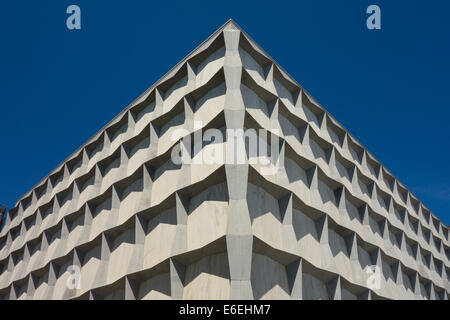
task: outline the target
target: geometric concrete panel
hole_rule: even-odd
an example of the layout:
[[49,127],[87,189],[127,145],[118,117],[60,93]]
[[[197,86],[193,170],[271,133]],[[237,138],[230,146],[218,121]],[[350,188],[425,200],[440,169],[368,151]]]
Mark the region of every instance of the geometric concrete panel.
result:
[[4,228],[0,234],[0,297],[6,299],[365,299],[447,299],[450,292],[450,246],[447,227],[434,215],[231,19],[138,98],[18,201],[10,211]]

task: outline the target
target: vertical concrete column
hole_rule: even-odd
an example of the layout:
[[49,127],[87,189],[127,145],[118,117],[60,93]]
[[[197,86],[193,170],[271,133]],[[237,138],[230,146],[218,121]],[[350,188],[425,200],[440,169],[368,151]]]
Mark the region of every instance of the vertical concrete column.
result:
[[31,254],[32,246],[31,248],[30,242],[27,242],[24,247],[23,260],[24,263],[26,267],[26,271],[32,271],[28,269],[31,267],[29,263],[30,262]]
[[367,158],[367,151],[364,149],[362,153],[361,159],[361,163],[360,164],[363,169],[364,170],[366,174],[370,173],[370,171],[368,167]]
[[112,188],[111,193],[111,210],[109,214],[109,216],[103,229],[107,230],[116,226],[119,219],[119,212],[121,200],[121,195],[122,191],[118,186],[114,185],[110,188]]
[[125,300],[136,300],[140,297],[138,295],[139,293],[139,286],[137,281],[132,278],[128,276],[125,276],[124,280],[125,284]]
[[[397,180],[394,181],[393,194],[394,196],[396,201],[402,203],[403,203],[403,199],[404,200],[400,194],[398,182]],[[419,216],[422,216],[422,211],[420,206],[419,211]]]
[[123,144],[120,147],[120,165],[118,169],[117,168],[116,180],[115,178],[116,181],[126,177],[127,173],[128,166],[128,162],[129,158],[126,150]]
[[[319,127],[323,134],[327,132],[327,126],[326,113],[322,110],[318,116],[317,114],[317,118],[319,125]],[[317,106],[317,104],[313,102],[313,104]],[[311,101],[313,101],[312,99]]]
[[319,191],[318,178],[318,167],[315,163],[313,166],[306,171],[307,178],[308,182],[308,186],[310,190],[309,199],[311,204],[316,208],[322,208],[323,204]]
[[282,233],[283,239],[283,247],[285,251],[299,256],[300,255],[296,237],[292,222],[293,214],[293,197],[292,192],[283,197],[278,200],[280,213],[282,221],[283,235]]
[[341,220],[341,221],[345,221],[350,222],[350,220],[349,215],[347,211],[346,200],[346,191],[344,186],[340,186],[340,187],[334,190],[335,200],[336,198],[336,204],[339,212],[339,216]]
[[127,138],[130,137],[130,138],[134,136],[135,136],[135,120],[133,116],[131,111],[128,111],[127,113],[128,121],[127,134]]
[[46,280],[47,284],[47,287],[44,294],[43,299],[46,300],[51,300],[53,297],[53,293],[55,285],[59,275],[59,271],[60,267],[54,262],[50,262],[49,267],[48,275]]
[[11,300],[17,300],[17,292],[18,290],[15,284],[13,283],[12,283],[10,288],[9,297],[8,299]]
[[413,273],[410,277],[411,281],[411,283],[415,297],[415,299],[422,299],[422,297],[420,287],[419,275],[417,271],[413,271]]
[[[46,253],[49,245],[49,240],[50,242],[48,231],[44,231],[42,234],[41,239],[41,252]],[[44,255],[41,257],[45,259],[43,260],[47,260],[45,258],[45,255]]]
[[427,284],[426,289],[428,293],[429,300],[436,300],[436,296],[433,282],[431,281]]
[[46,182],[46,186],[43,197],[41,201],[44,203],[48,202],[48,201],[53,195],[52,196],[53,186],[50,178],[48,178]]
[[46,217],[47,221],[47,226],[50,226],[55,224],[58,218],[58,216],[60,212],[60,201],[63,199],[60,199],[60,197],[56,195],[53,201],[53,205],[52,212]]
[[[187,227],[189,204],[189,199],[188,199],[177,191],[175,195],[176,199],[176,207],[177,223],[175,237],[172,246],[171,256],[181,255],[187,251]],[[185,266],[173,258],[170,258],[170,277],[171,295],[172,299],[182,299],[183,295],[185,275]]]
[[81,163],[82,173],[81,172],[80,176],[88,172],[89,169],[88,166],[90,160],[88,152],[88,151],[85,146],[82,151],[82,165]]
[[186,61],[187,75],[188,80],[185,90],[186,88],[186,94],[193,91],[196,87],[196,71],[197,73],[196,67],[194,64],[189,61],[187,63]]
[[138,208],[138,212],[148,208],[151,206],[151,201],[153,182],[154,173],[153,168],[151,168],[149,164],[144,164],[142,168],[143,172],[143,190],[140,196],[140,199]]
[[393,217],[395,216],[394,203],[394,198],[390,197],[390,199],[387,211],[388,211],[388,217]]
[[[274,173],[276,177],[277,184],[287,186],[290,184],[285,168],[285,159],[286,143],[284,139],[283,140],[279,137],[276,137],[277,141],[272,141],[275,143],[272,147],[271,156],[274,162],[274,169],[277,169]],[[264,173],[272,176],[272,172]],[[278,143],[277,149],[273,148]],[[276,153],[278,153],[278,158],[276,158]]]
[[[413,198],[411,193],[409,192],[407,192],[407,198],[406,205],[408,212],[412,214],[413,215],[415,215],[416,212],[413,203]],[[430,226],[432,229],[431,223]]]
[[110,257],[113,245],[113,240],[110,236],[105,233],[102,233],[101,236],[101,260],[107,261]]
[[32,192],[32,197],[30,206],[34,208],[35,207],[37,206],[38,198],[37,192],[35,188]]
[[27,235],[27,231],[26,227],[25,222],[26,221],[22,220],[19,234],[18,240],[20,244],[24,244]]
[[372,236],[372,234],[369,223],[369,208],[367,204],[365,202],[363,205],[358,208],[360,219],[361,223],[363,227],[363,236],[368,237]]
[[324,214],[316,220],[315,221],[319,243],[328,245],[328,215]]
[[333,279],[327,282],[326,284],[329,300],[340,300],[342,299],[341,288],[341,278],[342,277],[338,276]]
[[303,127],[299,128],[299,133],[301,140],[301,147],[302,148],[297,151],[301,154],[305,156],[304,157],[313,159],[314,157],[314,153],[312,152],[311,143],[311,135],[310,131],[314,130],[310,127],[310,124],[308,124]]
[[38,278],[34,275],[31,272],[28,277],[27,285],[27,289],[26,291],[27,295],[27,299],[32,300],[34,296],[35,291],[38,284]]
[[301,150],[300,148],[299,152],[305,152],[305,155],[312,155],[311,151],[309,147],[309,139],[310,141],[309,134],[309,125],[305,125],[303,126],[298,128],[298,131],[301,142]]
[[109,262],[111,254],[113,248],[114,240],[110,236],[103,232],[101,235],[101,243],[100,260],[98,268],[95,270],[96,274],[94,282],[92,287],[101,287],[107,283]]
[[345,238],[346,245],[349,258],[352,270],[352,272],[353,280],[357,283],[365,284],[364,269],[363,271],[359,262],[358,249],[358,243],[357,236],[355,232],[352,232],[350,235]]
[[35,214],[35,219],[33,235],[30,236],[30,239],[32,239],[40,235],[43,229],[42,222],[42,210],[40,209],[38,209]]
[[94,184],[91,190],[92,190],[91,193],[93,195],[99,194],[100,192],[103,179],[103,176],[102,171],[98,163],[95,164],[94,179]]
[[167,110],[164,110],[164,96],[165,94],[162,89],[159,88],[161,87],[157,87],[155,90],[155,118],[164,113]]
[[301,110],[302,108],[303,98],[304,92],[303,94],[303,89],[300,87],[297,92],[296,96],[294,96],[294,105],[297,110]]
[[385,217],[379,224],[381,234],[382,234],[383,241],[384,243],[384,247],[388,252],[392,252],[391,248],[392,246],[389,237],[389,226],[388,221]]
[[409,257],[409,255],[407,251],[405,233],[402,231],[401,231],[395,236],[397,237],[397,241],[399,245],[401,254],[401,257],[403,261],[407,260]]
[[134,240],[133,253],[130,261],[128,267],[127,274],[130,274],[139,271],[143,269],[145,239],[147,227],[147,221],[138,214],[134,216]]
[[[239,53],[240,30],[230,23],[223,31],[226,51],[225,55],[224,70],[226,89],[226,94],[224,110],[227,130],[226,155],[227,162],[225,166],[229,197],[229,207],[226,240],[231,282],[230,299],[254,299],[251,285],[251,269],[253,240],[251,222],[247,201],[248,167],[248,160],[246,153],[243,133],[245,113],[245,108],[240,88],[241,84],[242,64]],[[245,158],[245,163],[241,163],[241,158]],[[243,136],[238,136],[241,131]]]
[[303,274],[302,269],[303,263],[301,257],[299,259],[291,263],[286,266],[286,272],[291,298],[295,300],[302,300],[303,298],[302,291],[303,293],[302,276]]
[[187,227],[189,204],[189,199],[177,192],[175,195],[176,199],[176,207],[177,223],[176,232],[172,248],[171,256],[175,256],[187,252]]
[[402,269],[401,262],[397,260],[391,267],[395,281],[396,284],[398,289],[397,292],[398,296],[396,297],[399,299],[405,299],[406,297],[406,290],[403,281],[403,274]]
[[380,277],[377,279],[375,278],[376,283],[379,279],[379,287],[372,288],[372,290],[376,293],[380,295],[385,296],[387,292],[386,291],[387,286],[386,285],[386,281],[384,277],[383,270],[382,257],[382,253],[381,249],[377,247],[376,249],[371,252],[370,251],[370,256],[372,264],[372,265],[376,266],[377,269],[375,275]]
[[9,255],[8,262],[7,270],[10,274],[11,276],[14,270],[15,263],[14,262],[13,255]]
[[[6,243],[4,247],[4,250],[8,250],[9,251],[11,247],[12,243],[12,237],[11,230],[8,230],[6,237]],[[5,226],[9,223],[11,222],[10,216],[8,213],[7,218],[5,225]]]
[[81,268],[83,265],[84,258],[85,254],[84,252],[77,248],[76,248],[72,250],[73,256],[72,264],[79,267],[81,270]]
[[[158,150],[159,134],[160,130],[159,126],[155,124],[152,122],[150,122],[150,142],[149,153],[149,157],[152,158],[156,157],[158,154]],[[158,108],[157,110],[155,106],[155,118]]]
[[319,239],[320,247],[321,263],[323,268],[330,269],[334,267],[334,258],[331,251],[329,244],[329,238],[328,219],[329,219],[327,214],[325,214],[318,218],[315,222],[317,233]]
[[71,174],[68,167],[68,166],[67,162],[63,167],[63,178],[61,182],[59,184],[59,191],[66,189],[69,185],[70,181],[70,178],[69,180]]
[[73,183],[72,190],[72,194],[69,206],[66,211],[65,214],[71,213],[77,210],[78,208],[78,201],[80,197],[81,191],[81,186],[78,181],[74,181]]
[[[279,121],[279,110],[281,101],[278,98],[267,103],[269,111],[270,123],[270,128],[264,128],[268,131],[267,136],[270,141],[270,155],[271,167],[267,168],[262,167],[261,171],[263,175],[267,175],[269,179],[275,176],[277,183],[281,185],[289,185],[289,181],[284,167],[285,159],[285,143]],[[273,87],[273,67],[270,67],[268,77],[271,79]]]
[[54,253],[57,256],[62,256],[66,253],[67,241],[69,234],[68,226],[67,223],[66,219],[63,218],[61,221],[60,237],[57,243],[57,247]]
[[326,150],[326,154],[327,162],[329,166],[332,177],[339,177],[339,174],[337,169],[336,160],[336,149],[334,145],[333,146]]
[[[55,293],[55,298],[58,299],[68,299],[72,298],[76,296],[78,291],[76,287],[74,288],[67,286],[67,282],[57,287]],[[81,271],[83,264],[85,257],[85,252],[77,248],[76,248],[71,251],[72,258],[71,265],[75,266],[80,268]],[[59,270],[64,273],[69,273],[69,268],[65,269]],[[84,284],[81,282],[82,278],[81,278],[80,279],[80,285]],[[69,278],[67,278],[66,281],[69,281]],[[81,277],[81,274],[79,276]]]
[[103,142],[103,147],[101,152],[103,156],[104,155],[108,154],[111,146],[111,138],[109,133],[108,130],[105,130],[105,132],[103,136],[104,141]]
[[80,214],[83,215],[83,228],[81,229],[81,233],[78,241],[82,243],[88,241],[90,235],[91,227],[93,216],[88,203],[87,203],[82,207],[80,209]]
[[349,173],[353,190],[357,192],[358,192],[359,195],[362,195],[361,190],[359,186],[358,177],[358,170],[356,165],[354,163],[350,169],[349,168]]
[[341,150],[344,156],[350,159],[352,159],[351,152],[350,154],[348,141],[349,137],[349,134],[346,132],[345,131],[343,136]]
[[[182,155],[182,159],[181,167],[177,183],[177,189],[180,190],[190,185],[191,183],[191,175],[192,149],[192,138],[190,134],[182,138],[179,143],[180,143]],[[185,98],[184,97],[183,101],[185,113],[185,120],[184,127],[189,133],[193,132],[194,128],[194,117],[193,108],[191,99]],[[194,141],[195,144],[198,141]]]
[[171,295],[172,299],[176,299],[178,300],[183,298],[183,293],[186,267],[184,265],[177,261],[173,258],[171,258],[170,261],[170,277]]
[[411,228],[409,220],[409,216],[408,212],[405,212],[404,221],[403,220],[404,226],[403,230],[408,236],[408,232],[409,234],[413,232]]

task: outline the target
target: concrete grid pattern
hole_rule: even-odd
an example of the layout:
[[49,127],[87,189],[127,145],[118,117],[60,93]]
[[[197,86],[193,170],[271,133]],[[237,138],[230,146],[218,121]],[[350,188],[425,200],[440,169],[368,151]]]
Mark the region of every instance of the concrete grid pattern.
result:
[[[450,270],[448,228],[437,218],[238,26],[230,20],[24,196],[10,212],[4,229],[0,234],[0,298],[11,299],[448,299]],[[173,164],[171,152],[177,142],[170,139],[173,131],[182,128],[194,135],[196,120],[201,120],[205,129],[266,129],[279,134],[280,143],[277,172],[273,175],[262,175],[260,165],[251,163],[247,144],[237,151],[247,156],[244,164]],[[70,265],[80,266],[80,287],[73,289],[67,286]],[[379,287],[370,287],[368,281],[367,266],[375,266],[381,270]]]

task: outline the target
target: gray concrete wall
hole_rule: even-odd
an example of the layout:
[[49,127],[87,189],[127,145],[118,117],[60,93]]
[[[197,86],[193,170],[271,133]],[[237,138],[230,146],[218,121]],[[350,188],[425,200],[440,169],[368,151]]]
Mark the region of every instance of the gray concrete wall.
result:
[[[0,296],[6,299],[363,299],[448,299],[450,270],[448,229],[242,30],[230,20],[21,199],[12,211],[0,236]],[[243,164],[173,164],[170,154],[177,142],[169,138],[178,127],[194,133],[194,121],[202,120],[203,128],[232,129],[266,129],[279,136],[281,143],[276,174],[266,175],[244,143],[238,151],[247,159]],[[80,289],[69,289],[66,284],[70,276],[66,269],[72,265],[80,266]],[[366,267],[376,265],[381,270],[380,287],[369,287]],[[226,150],[229,141],[215,143]],[[205,145],[203,151],[213,147]]]

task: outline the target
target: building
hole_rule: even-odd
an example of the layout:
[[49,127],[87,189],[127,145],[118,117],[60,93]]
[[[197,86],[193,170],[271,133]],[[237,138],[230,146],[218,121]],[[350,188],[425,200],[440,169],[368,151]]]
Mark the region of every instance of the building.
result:
[[[9,213],[5,227],[0,234],[0,296],[6,299],[360,299],[448,299],[450,270],[448,228],[434,215],[238,26],[231,19],[25,195]],[[179,164],[173,160],[178,148],[188,152]],[[222,149],[227,156],[235,149],[234,158],[213,158]],[[209,131],[211,135],[198,141],[195,135]],[[258,150],[253,149],[257,132]]]

